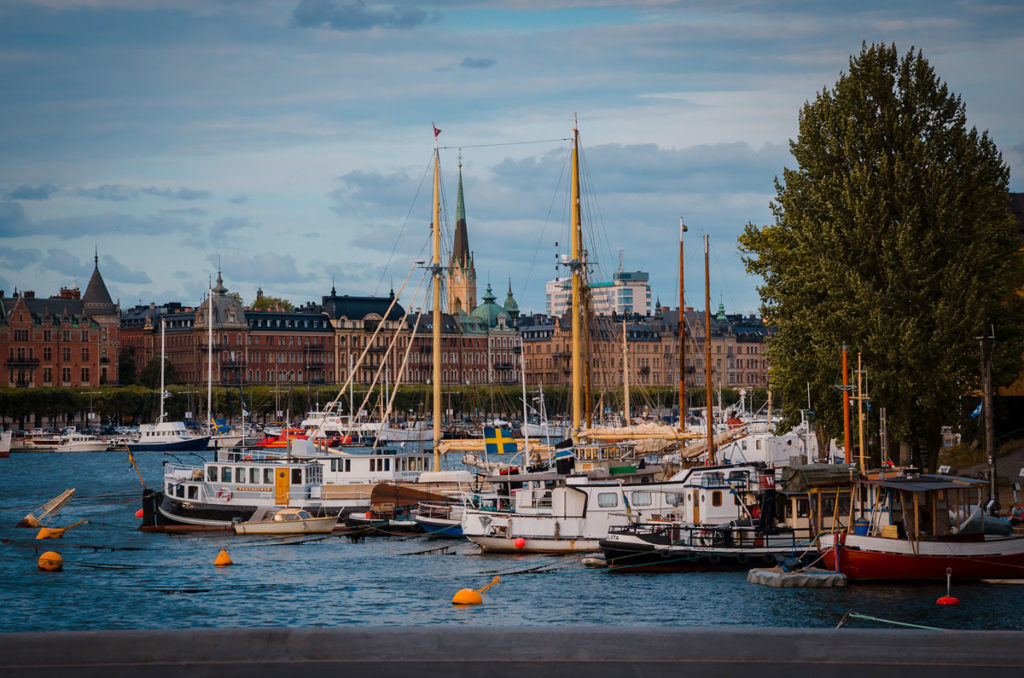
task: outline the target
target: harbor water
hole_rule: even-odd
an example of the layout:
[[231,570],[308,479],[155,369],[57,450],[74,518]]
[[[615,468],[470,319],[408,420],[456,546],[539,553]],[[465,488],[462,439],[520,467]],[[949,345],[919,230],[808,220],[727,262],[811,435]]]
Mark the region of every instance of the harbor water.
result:
[[[62,453],[16,453],[0,462],[0,632],[29,631],[281,627],[337,627],[355,625],[417,626],[439,624],[487,626],[563,626],[571,624],[674,627],[711,626],[834,627],[848,611],[875,618],[939,628],[1024,630],[1024,586],[954,582],[952,593],[962,604],[942,607],[934,602],[946,593],[945,584],[855,584],[835,589],[775,589],[747,583],[745,572],[652,574],[626,574],[585,568],[579,556],[489,555],[466,541],[413,538],[371,538],[355,543],[342,536],[310,537],[236,536],[228,533],[156,534],[137,531],[142,486],[125,452]],[[51,527],[87,520],[58,539],[35,541],[36,530],[14,527],[26,514],[71,486],[77,493]],[[136,459],[147,486],[159,487],[166,454],[141,452]],[[484,587],[497,574],[503,580],[484,594],[482,606],[458,607],[450,603],[458,589]],[[40,554],[51,550],[60,553],[65,563],[61,572],[42,572],[36,566]],[[220,550],[226,548],[235,565],[220,569],[212,564]],[[858,616],[848,626],[896,628]]]

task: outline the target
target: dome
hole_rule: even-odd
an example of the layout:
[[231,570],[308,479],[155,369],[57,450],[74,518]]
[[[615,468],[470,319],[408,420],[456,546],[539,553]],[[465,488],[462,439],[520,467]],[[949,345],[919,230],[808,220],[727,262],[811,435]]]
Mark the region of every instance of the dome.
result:
[[508,316],[506,309],[495,303],[496,298],[493,294],[491,286],[488,284],[483,300],[484,303],[474,309],[470,316],[479,319],[485,323],[488,328],[493,328],[497,326],[499,318],[502,314]]
[[514,300],[510,282],[504,306],[504,310],[514,317],[518,314],[519,310],[518,303]]
[[[220,272],[218,272],[217,284],[212,291],[213,325],[214,329],[233,328],[247,328],[244,310],[232,297],[227,295],[227,289],[224,285]],[[194,327],[207,327],[207,317],[210,307],[210,300],[206,298],[196,309]]]

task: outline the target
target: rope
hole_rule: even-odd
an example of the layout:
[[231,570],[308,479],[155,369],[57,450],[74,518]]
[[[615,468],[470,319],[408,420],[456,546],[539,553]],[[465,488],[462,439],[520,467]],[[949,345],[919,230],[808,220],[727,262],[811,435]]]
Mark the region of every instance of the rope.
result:
[[438,146],[439,150],[446,150],[470,148],[481,148],[530,144],[553,143],[573,140],[570,138],[560,138],[558,139],[553,139],[511,142],[469,145],[451,146]]
[[885,619],[857,613],[851,611],[844,614],[836,628],[842,627],[850,619],[859,619],[890,624],[905,627],[927,630],[948,630],[942,628],[922,625]]

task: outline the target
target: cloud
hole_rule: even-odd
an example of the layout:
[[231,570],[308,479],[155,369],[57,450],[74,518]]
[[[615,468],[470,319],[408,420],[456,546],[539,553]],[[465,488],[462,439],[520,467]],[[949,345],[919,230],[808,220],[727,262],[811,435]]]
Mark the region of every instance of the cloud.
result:
[[16,202],[0,202],[0,237],[10,237],[25,234],[28,223],[21,204]]
[[93,215],[79,215],[51,218],[30,222],[26,220],[9,232],[5,229],[0,231],[0,235],[9,237],[44,234],[51,237],[60,237],[67,238],[80,236],[105,234],[166,236],[173,233],[182,234],[194,233],[199,228],[195,223],[183,220],[174,215],[161,214],[139,217],[123,214],[106,213]]
[[385,28],[412,29],[439,18],[436,13],[430,15],[421,9],[414,7],[370,8],[361,0],[355,0],[351,2],[338,2],[334,0],[301,0],[294,10],[292,16],[293,26],[305,28],[317,28],[326,27],[340,31],[352,31],[367,30],[380,27]]
[[111,255],[103,255],[100,267],[101,273],[106,281],[112,281],[125,283],[144,284],[151,284],[152,281],[146,272],[137,269],[135,270],[130,269],[121,263]]
[[226,217],[216,221],[214,225],[210,230],[210,234],[216,244],[219,241],[223,241],[232,232],[252,226],[251,221],[246,217]]
[[286,284],[300,282],[311,282],[317,277],[310,273],[300,273],[295,260],[291,255],[272,252],[249,256],[238,254],[230,254],[222,256],[212,255],[206,259],[214,266],[219,264],[225,275],[227,287],[231,287],[227,279],[242,282]]
[[355,170],[337,178],[339,186],[329,194],[334,203],[333,209],[342,216],[348,217],[372,207],[373,213],[378,214],[383,210],[391,214],[404,213],[407,209],[411,198],[426,191],[427,196],[431,190],[424,174],[418,183],[405,172],[384,173]]
[[66,278],[79,277],[83,279],[92,272],[87,264],[83,264],[79,258],[60,248],[49,248],[40,263],[43,267],[60,273],[62,277]]
[[491,58],[481,58],[465,57],[461,63],[461,68],[476,69],[483,69],[490,68],[496,65],[496,60]]
[[186,208],[167,208],[159,210],[161,214],[188,216],[200,217],[208,214],[210,210],[196,207],[188,207]]
[[125,202],[137,196],[137,189],[127,186],[111,184],[106,184],[91,188],[79,187],[73,190],[75,194],[81,196],[106,201]]
[[59,186],[51,184],[42,184],[37,186],[27,185],[22,185],[14,186],[6,192],[5,197],[12,200],[47,200],[62,189]]
[[139,189],[141,193],[157,196],[172,200],[176,200],[189,201],[209,198],[212,194],[207,190],[183,188],[171,189],[152,187]]
[[229,198],[228,201],[233,204],[244,204],[248,202],[248,196],[245,194],[240,194]]
[[36,262],[40,259],[41,253],[38,249],[30,248],[25,248],[21,249],[14,249],[0,250],[0,262],[3,262],[4,267],[16,270],[20,270],[27,266]]

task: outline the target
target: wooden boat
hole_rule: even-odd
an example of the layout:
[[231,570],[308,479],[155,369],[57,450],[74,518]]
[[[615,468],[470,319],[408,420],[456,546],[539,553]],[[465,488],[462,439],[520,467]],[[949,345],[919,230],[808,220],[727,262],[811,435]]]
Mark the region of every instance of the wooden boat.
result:
[[314,517],[306,510],[295,508],[282,508],[264,507],[257,510],[248,520],[234,523],[233,527],[236,534],[325,534],[333,532],[338,520],[338,516]]
[[70,433],[61,437],[60,442],[55,451],[60,452],[83,452],[106,451],[109,445],[107,441],[93,435],[82,434],[78,433]]
[[857,483],[862,490],[854,494],[847,529],[822,536],[821,547],[825,566],[841,572],[852,580],[945,580],[948,572],[955,579],[1015,578],[1024,573],[1024,535],[1009,533],[993,534],[997,522],[984,516],[981,496],[987,481],[965,478],[917,473],[910,470],[873,472]]
[[38,528],[42,527],[44,522],[57,515],[66,503],[71,499],[75,492],[75,488],[71,488],[66,490],[59,495],[38,508],[17,523],[17,527]]

